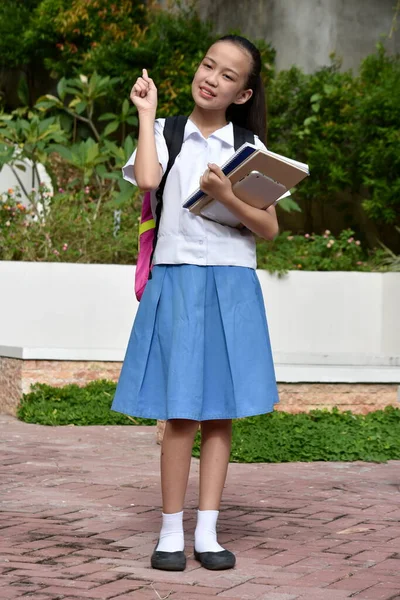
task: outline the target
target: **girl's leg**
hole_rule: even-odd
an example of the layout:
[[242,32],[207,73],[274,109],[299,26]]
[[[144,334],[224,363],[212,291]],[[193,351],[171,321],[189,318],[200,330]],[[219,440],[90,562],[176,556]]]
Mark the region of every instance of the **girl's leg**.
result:
[[198,552],[216,552],[224,550],[217,542],[216,531],[216,524],[222,495],[228,469],[232,434],[232,419],[227,419],[203,421],[201,425],[202,434],[200,464],[200,486],[198,519],[195,534],[195,547]]
[[222,495],[228,469],[231,445],[232,427],[232,419],[201,421],[201,445],[200,468],[200,482],[199,505],[199,510],[219,510]]
[[183,550],[184,544],[183,528],[182,523],[184,501],[190,469],[191,457],[193,443],[198,427],[198,421],[183,419],[173,419],[167,421],[164,433],[161,450],[161,480],[163,511],[163,521],[157,551],[172,552]]

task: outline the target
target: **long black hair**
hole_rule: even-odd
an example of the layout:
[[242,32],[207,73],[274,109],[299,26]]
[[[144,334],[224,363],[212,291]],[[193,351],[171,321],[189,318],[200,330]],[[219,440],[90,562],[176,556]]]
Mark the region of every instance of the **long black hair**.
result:
[[261,76],[261,56],[259,51],[255,45],[246,38],[236,35],[227,35],[218,39],[215,43],[226,41],[233,43],[243,49],[250,55],[252,63],[246,84],[244,89],[252,89],[253,93],[250,99],[243,104],[231,104],[226,111],[226,119],[253,132],[266,144],[267,125],[266,118],[266,103],[264,87]]

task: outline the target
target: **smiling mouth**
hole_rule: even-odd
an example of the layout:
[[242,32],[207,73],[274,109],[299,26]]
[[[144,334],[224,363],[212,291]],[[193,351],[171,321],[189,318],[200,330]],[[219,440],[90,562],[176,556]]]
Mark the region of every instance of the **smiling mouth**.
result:
[[215,97],[215,95],[212,91],[207,88],[203,87],[199,87],[200,91],[206,96],[211,98],[214,97]]

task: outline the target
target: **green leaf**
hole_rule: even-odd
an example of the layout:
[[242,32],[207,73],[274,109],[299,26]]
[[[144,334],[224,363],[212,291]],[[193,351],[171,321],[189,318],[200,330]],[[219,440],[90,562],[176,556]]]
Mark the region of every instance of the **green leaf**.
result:
[[75,110],[77,114],[82,114],[86,109],[88,105],[87,102],[83,100],[75,104]]
[[93,163],[95,160],[99,155],[99,145],[96,143],[90,138],[85,142],[87,154],[87,163]]
[[23,105],[28,105],[29,103],[29,89],[26,77],[22,75],[19,80],[18,85],[17,92],[19,100],[20,100]]
[[117,115],[113,113],[104,113],[99,117],[99,121],[111,120],[115,120],[117,117]]
[[63,106],[62,102],[57,97],[50,95],[46,95],[39,98],[35,105],[35,109],[40,109],[47,110],[55,107],[60,108],[64,107]]
[[318,120],[316,116],[314,114],[313,116],[307,117],[304,121],[303,123],[305,127],[307,127],[314,122],[317,122]]
[[109,135],[117,130],[119,126],[119,122],[117,121],[113,121],[109,123],[108,123],[104,130],[103,134],[104,136],[108,136]]
[[[101,170],[101,176],[105,179],[113,180],[117,180],[118,181],[122,179],[122,174],[119,172],[113,172],[107,171],[104,167],[104,170]],[[100,173],[97,167],[96,171],[100,174]],[[100,165],[103,166],[105,165]]]
[[62,77],[59,81],[57,85],[57,92],[61,100],[64,100],[67,92],[66,93],[67,87],[67,81],[65,77]]
[[127,136],[125,139],[124,143],[124,147],[125,157],[128,158],[131,156],[134,150],[134,142],[131,136]]
[[300,206],[289,196],[280,200],[277,205],[279,207],[286,212],[302,212]]
[[95,170],[96,172],[100,177],[105,179],[109,172],[105,166],[104,164],[100,164],[96,166]]
[[133,195],[132,186],[130,186],[130,189],[125,189],[127,190],[122,191],[115,196],[115,202],[116,206],[119,206],[132,199]]
[[335,86],[328,84],[324,84],[323,88],[324,92],[327,96],[331,95],[336,89]]
[[123,102],[122,106],[122,110],[121,112],[123,117],[125,117],[128,115],[130,107],[129,101],[126,98]]

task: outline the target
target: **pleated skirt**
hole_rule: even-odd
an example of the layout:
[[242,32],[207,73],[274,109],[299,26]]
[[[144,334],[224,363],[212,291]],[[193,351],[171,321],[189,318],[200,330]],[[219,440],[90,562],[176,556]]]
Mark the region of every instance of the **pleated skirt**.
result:
[[262,292],[256,272],[251,268],[228,266],[158,265],[153,268],[152,277],[146,287],[134,322],[111,410],[133,416],[164,420],[181,418],[199,421],[215,419],[234,419],[271,412],[275,404],[279,401]]

